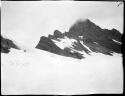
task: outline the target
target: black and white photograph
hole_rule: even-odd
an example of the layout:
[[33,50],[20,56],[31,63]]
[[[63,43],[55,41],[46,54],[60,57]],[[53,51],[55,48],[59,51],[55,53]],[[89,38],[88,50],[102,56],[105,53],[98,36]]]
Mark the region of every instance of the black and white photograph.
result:
[[78,95],[101,94],[123,94],[123,54],[122,50],[123,40],[123,20],[124,18],[123,13],[124,5],[122,1],[64,1],[49,1],[45,0],[37,1],[12,1],[4,0],[0,1],[1,13],[1,94],[4,95]]

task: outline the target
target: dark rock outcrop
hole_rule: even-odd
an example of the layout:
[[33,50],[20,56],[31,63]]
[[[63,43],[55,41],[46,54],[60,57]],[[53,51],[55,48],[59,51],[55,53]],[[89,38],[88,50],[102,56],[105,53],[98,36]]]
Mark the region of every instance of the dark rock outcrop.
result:
[[60,53],[61,49],[57,46],[56,47],[56,43],[55,45],[54,42],[50,39],[44,36],[42,36],[40,40],[38,46],[37,44],[36,48],[44,50],[55,53],[58,53],[56,54]]
[[60,31],[56,30],[54,32],[54,37],[59,38],[63,37],[62,36],[62,33]]
[[12,42],[14,41],[4,38],[1,36],[1,51],[2,53],[6,53],[10,52],[9,49],[11,48],[20,49]]

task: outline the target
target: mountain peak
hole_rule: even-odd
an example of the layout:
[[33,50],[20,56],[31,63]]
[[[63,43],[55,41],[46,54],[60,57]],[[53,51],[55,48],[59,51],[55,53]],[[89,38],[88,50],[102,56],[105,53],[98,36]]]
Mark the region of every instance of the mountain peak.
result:
[[[110,30],[101,28],[97,25],[88,19],[85,20],[79,20],[74,24],[71,26],[68,32],[61,33],[59,30],[55,30],[53,35],[49,35],[48,38],[41,39],[41,40],[37,46],[36,48],[37,48],[51,52],[57,54],[70,57],[81,59],[85,57],[84,56],[86,54],[91,55],[89,54],[93,52],[100,53],[108,55],[112,55],[113,52],[117,53],[121,53],[121,40],[122,34],[118,31],[115,29]],[[69,46],[64,46],[67,45]],[[85,52],[85,54],[84,53],[82,52]]]
[[101,28],[92,22],[88,19],[84,20],[78,20],[75,24],[70,27],[69,32],[69,36],[72,37],[83,36],[84,34],[84,36],[92,34],[95,35],[93,34],[97,35],[95,34],[100,31],[101,33],[102,29]]
[[91,22],[90,19],[86,18],[88,19],[85,19],[85,22]]

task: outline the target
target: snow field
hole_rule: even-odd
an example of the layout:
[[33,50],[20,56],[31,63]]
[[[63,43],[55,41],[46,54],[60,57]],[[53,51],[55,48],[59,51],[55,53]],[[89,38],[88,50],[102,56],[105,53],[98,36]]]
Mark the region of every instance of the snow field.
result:
[[114,56],[110,56],[94,53],[90,56],[89,56],[85,59],[79,60],[68,57],[61,56],[44,51],[36,49],[33,50],[28,52],[23,52],[18,50],[12,49],[11,48],[11,52],[8,54],[1,54],[1,65],[2,63],[1,72],[1,79],[2,93],[5,94],[80,94],[101,93],[122,93],[123,89],[122,60],[122,58],[116,54]]

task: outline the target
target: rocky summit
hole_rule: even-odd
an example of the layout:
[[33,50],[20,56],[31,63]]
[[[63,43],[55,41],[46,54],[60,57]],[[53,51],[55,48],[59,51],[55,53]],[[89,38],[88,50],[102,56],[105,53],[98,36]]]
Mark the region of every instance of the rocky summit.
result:
[[65,32],[63,33],[58,30],[55,30],[53,34],[54,35],[50,35],[49,33],[48,37],[42,36],[36,48],[47,51],[60,55],[71,57],[79,59],[85,58],[85,55],[91,55],[92,52],[101,53],[103,54],[112,56],[114,54],[112,53],[117,53],[121,54],[122,39],[122,35],[118,30],[114,29],[111,30],[105,29],[100,28],[100,27],[88,19],[84,21],[80,20],[79,20],[74,24],[73,24],[69,30],[69,32]]

